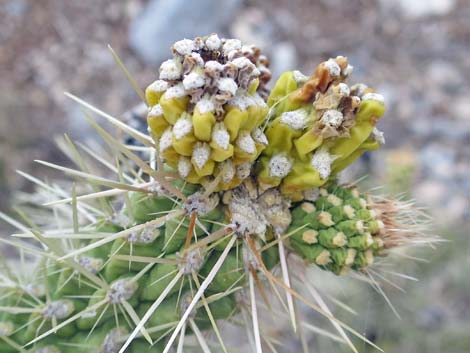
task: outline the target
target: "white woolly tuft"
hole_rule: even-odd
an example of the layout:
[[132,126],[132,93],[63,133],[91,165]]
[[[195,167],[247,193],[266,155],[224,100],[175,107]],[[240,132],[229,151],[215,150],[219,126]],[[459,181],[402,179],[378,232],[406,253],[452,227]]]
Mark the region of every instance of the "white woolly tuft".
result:
[[338,85],[338,89],[341,96],[345,97],[350,95],[350,89],[348,85],[344,83],[339,83]]
[[42,314],[44,318],[49,319],[55,318],[56,319],[64,319],[68,317],[75,309],[73,302],[66,300],[60,300],[47,303],[42,310]]
[[161,80],[157,80],[152,83],[152,84],[148,86],[147,90],[153,91],[156,92],[163,92],[167,90],[169,86],[167,81]]
[[0,321],[0,337],[5,337],[11,335],[11,334],[14,330],[14,326],[13,323],[9,322],[4,322]]
[[206,68],[210,70],[217,71],[223,71],[224,67],[222,64],[217,61],[213,60],[209,60],[211,61],[207,61],[204,66]]
[[183,85],[186,90],[193,90],[201,87],[205,84],[205,80],[203,75],[200,74],[195,72],[192,72],[185,76],[183,80]]
[[119,327],[113,329],[107,334],[101,347],[99,352],[102,353],[116,353],[121,348],[123,340],[127,335],[129,333],[124,329],[120,327]]
[[183,156],[179,158],[177,168],[179,176],[184,179],[185,178],[188,176],[191,171],[192,167],[192,165],[190,159],[187,157],[183,157]]
[[176,52],[181,55],[187,55],[191,54],[192,51],[196,49],[194,41],[189,39],[184,39],[174,43],[173,47]]
[[182,72],[182,67],[181,63],[173,59],[169,59],[162,63],[160,67],[160,79],[163,80],[176,80],[180,78],[181,78]]
[[322,179],[327,179],[331,173],[331,165],[334,159],[325,149],[320,149],[316,151],[312,157],[311,164],[315,170],[317,170],[319,174]]
[[287,125],[291,128],[295,130],[301,130],[305,128],[307,121],[308,114],[306,110],[302,109],[297,110],[283,113],[280,118],[281,123]]
[[355,93],[355,94],[361,98],[364,94],[365,90],[368,89],[368,86],[362,83],[358,83],[351,87],[351,88]]
[[332,127],[339,127],[343,121],[343,114],[339,111],[335,110],[331,109],[333,110],[328,110],[324,112],[321,118],[321,120],[323,123]]
[[300,71],[296,70],[294,70],[293,73],[294,80],[298,83],[304,83],[308,80],[308,76],[307,76]]
[[238,88],[238,87],[234,79],[230,78],[222,78],[218,81],[217,86],[217,88],[221,91],[230,93],[231,95],[235,95]]
[[40,284],[28,283],[23,288],[24,291],[28,294],[35,297],[41,297],[45,295],[46,293],[46,287],[44,284]]
[[251,96],[251,98],[254,103],[254,105],[261,107],[266,107],[267,105],[264,99],[257,93],[255,93],[255,94]]
[[237,59],[232,60],[232,63],[240,69],[241,69],[248,66],[254,66],[254,64],[247,58],[243,56],[244,57],[235,58]]
[[385,103],[384,97],[380,94],[376,93],[368,93],[364,95],[363,94],[362,99],[363,101],[367,101],[369,100],[376,101],[383,104]]
[[245,110],[252,104],[254,104],[254,100],[249,96],[245,94],[237,94],[227,103],[231,106],[237,107],[240,111],[244,111]]
[[95,258],[88,256],[80,256],[76,261],[80,266],[84,268],[89,272],[96,274],[100,271],[103,265],[103,260],[99,258]]
[[221,44],[221,40],[218,36],[217,34],[212,34],[207,38],[205,43],[207,48],[210,50],[217,50],[220,48]]
[[236,39],[227,39],[223,45],[223,51],[224,55],[226,55],[230,52],[234,50],[237,50],[242,48],[242,44],[240,40]]
[[154,106],[149,110],[148,117],[158,117],[163,116],[163,112],[162,108],[160,104],[157,104]]
[[216,111],[215,110],[215,108],[214,104],[210,98],[206,97],[205,97],[198,101],[198,102],[196,105],[196,109],[202,114],[203,114]]
[[229,159],[220,164],[220,169],[223,170],[222,181],[224,183],[229,183],[235,176],[236,171],[232,161],[233,160]]
[[324,64],[327,69],[329,73],[332,77],[336,77],[340,76],[341,70],[340,66],[339,66],[335,60],[330,58],[330,59],[324,62]]
[[377,128],[375,126],[371,133],[373,138],[373,139],[378,142],[382,145],[385,144],[385,140],[384,133]]
[[167,99],[178,98],[183,97],[187,95],[187,93],[182,83],[180,83],[176,85],[171,87],[164,93],[164,97]]
[[176,122],[173,128],[173,134],[176,139],[179,140],[190,133],[191,133],[193,127],[191,119],[187,117],[180,117]]
[[246,163],[241,164],[236,167],[236,176],[243,180],[244,179],[245,179],[250,175],[251,171],[252,164],[250,162],[246,162]]
[[255,142],[249,133],[245,132],[242,132],[238,137],[236,141],[236,145],[243,151],[247,153],[252,154],[256,152],[256,147]]
[[256,129],[252,131],[252,136],[256,143],[259,143],[267,146],[269,142],[266,136],[262,130],[263,129],[257,128]]
[[119,304],[126,300],[130,300],[138,288],[138,284],[134,281],[130,279],[122,279],[118,280],[111,284],[107,293],[106,296],[108,300],[111,304]]
[[271,159],[269,163],[269,168],[270,176],[279,178],[283,178],[288,175],[292,168],[292,163],[291,161],[286,155],[282,154],[277,154],[279,155],[274,155]]
[[229,149],[230,140],[230,136],[228,132],[223,123],[217,123],[214,127],[213,131],[212,132],[212,141],[225,150]]
[[348,76],[352,74],[354,68],[353,66],[348,64],[342,71],[341,74],[344,76]]
[[200,54],[195,52],[192,52],[190,55],[191,57],[195,59],[196,63],[201,67],[204,67],[204,60]]
[[209,160],[211,152],[211,150],[208,144],[199,142],[195,144],[195,145],[192,156],[192,161],[198,169],[202,169],[206,164]]
[[237,226],[237,232],[241,235],[252,234],[256,234],[261,235],[265,233],[268,223],[263,215],[257,208],[255,204],[248,199],[244,198],[235,198],[229,203],[229,208],[231,212],[231,223]]
[[140,231],[132,232],[126,239],[129,243],[138,244],[151,244],[157,237],[160,233],[160,230],[155,226],[148,226],[146,227]]
[[162,152],[166,150],[168,148],[172,146],[172,130],[170,126],[169,128],[167,128],[160,138],[159,143],[159,148],[160,152]]

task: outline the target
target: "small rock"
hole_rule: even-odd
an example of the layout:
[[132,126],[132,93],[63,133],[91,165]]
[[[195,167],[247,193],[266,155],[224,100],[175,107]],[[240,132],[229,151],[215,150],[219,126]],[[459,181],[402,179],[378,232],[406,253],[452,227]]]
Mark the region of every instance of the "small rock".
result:
[[272,48],[271,61],[271,65],[270,67],[273,77],[279,77],[282,73],[286,71],[295,69],[297,65],[297,54],[295,46],[289,42],[282,42],[277,44]]
[[469,122],[470,120],[470,101],[467,95],[461,95],[463,96],[456,97],[453,103],[452,104],[452,112],[455,118],[460,120]]
[[420,160],[424,170],[428,176],[430,175],[442,179],[449,179],[456,175],[455,174],[456,153],[454,149],[436,143],[426,146],[420,153]]
[[445,320],[445,312],[441,308],[435,307],[429,307],[422,310],[417,313],[416,321],[418,326],[427,330],[437,330],[442,327]]
[[431,79],[431,83],[435,85],[445,86],[458,85],[462,82],[463,78],[459,71],[457,66],[448,62],[441,60],[436,60],[431,62],[427,69],[427,76]]
[[129,36],[129,44],[142,59],[150,63],[160,62],[169,56],[169,48],[176,41],[182,38],[193,38],[199,35],[204,35],[222,31],[233,19],[241,5],[241,0],[227,0],[223,1],[211,0],[195,0],[191,1],[179,0],[168,1],[164,0],[151,0],[138,16],[134,18],[130,25]]
[[419,203],[423,203],[429,206],[433,206],[438,205],[448,198],[449,192],[448,188],[446,187],[445,183],[440,182],[436,181],[424,181],[417,186],[415,192],[416,197]]
[[396,7],[400,8],[405,15],[410,18],[419,18],[429,16],[443,16],[452,11],[455,5],[456,1],[454,0],[428,0],[424,1],[408,0],[382,0],[381,2],[384,8],[388,9],[391,7]]

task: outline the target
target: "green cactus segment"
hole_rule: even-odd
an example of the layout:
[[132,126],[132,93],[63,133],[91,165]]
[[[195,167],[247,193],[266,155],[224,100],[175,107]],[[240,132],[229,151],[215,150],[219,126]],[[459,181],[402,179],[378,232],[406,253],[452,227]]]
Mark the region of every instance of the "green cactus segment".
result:
[[[384,112],[383,98],[363,85],[348,86],[345,82],[352,68],[343,56],[320,63],[311,78],[293,70],[282,75],[268,97],[266,85],[270,78],[267,60],[256,47],[242,46],[238,39],[221,39],[214,34],[207,37],[178,41],[172,46],[173,58],[160,65],[160,78],[146,89],[149,130],[156,143],[159,170],[154,173],[151,164],[144,168],[134,157],[130,163],[122,162],[121,145],[116,154],[118,183],[106,178],[91,178],[88,172],[73,174],[112,188],[77,197],[64,194],[59,186],[47,187],[49,203],[52,190],[63,199],[56,202],[48,220],[26,215],[24,225],[0,214],[23,234],[15,239],[21,252],[38,256],[37,272],[21,273],[0,262],[0,353],[118,353],[125,345],[130,353],[162,353],[177,347],[179,352],[194,348],[188,345],[198,340],[203,351],[208,351],[198,331],[210,329],[216,320],[227,320],[239,312],[254,315],[248,321],[257,322],[252,282],[256,285],[269,308],[262,282],[267,279],[282,303],[284,297],[278,288],[294,285],[300,276],[288,276],[299,269],[286,264],[294,253],[323,269],[339,275],[351,270],[363,271],[389,248],[408,244],[414,240],[402,222],[415,223],[409,204],[369,197],[355,188],[337,185],[334,176],[365,152],[378,148],[384,137],[374,126]],[[41,243],[36,247],[28,242],[21,243],[21,236],[32,236]],[[185,342],[184,333],[196,336],[191,342]],[[285,309],[294,310],[288,295]],[[163,187],[169,183],[182,192]],[[104,157],[95,159],[109,167]],[[245,297],[248,292],[251,297],[251,307]]]
[[220,39],[215,33],[207,37],[191,40],[187,39],[173,43],[173,58],[166,61],[160,66],[160,78],[146,88],[146,98],[149,109],[147,120],[153,137],[157,143],[160,154],[167,164],[175,168],[183,179],[194,184],[203,184],[220,174],[220,182],[216,190],[227,190],[238,186],[249,174],[248,170],[268,143],[265,136],[259,127],[265,119],[268,109],[264,99],[266,95],[266,83],[270,80],[269,63],[256,47],[242,45],[240,41],[235,39]]
[[279,187],[283,193],[298,201],[303,199],[302,193],[304,190],[322,186],[336,174],[368,150],[376,149],[383,138],[374,125],[385,111],[383,97],[361,84],[349,87],[345,82],[352,70],[345,57],[338,57],[324,62],[319,65],[312,76],[308,78],[297,71],[286,72],[278,80],[268,99],[268,105],[271,109],[270,114],[270,121],[267,127],[266,134],[268,145],[263,151],[259,159],[257,174],[258,181],[264,189]]
[[292,249],[309,262],[317,265],[336,274],[346,273],[350,269],[361,270],[372,264],[375,256],[382,255],[385,245],[383,238],[385,225],[380,216],[380,212],[374,209],[374,204],[369,203],[366,196],[358,193],[357,189],[353,188],[335,186],[327,189],[321,189],[317,198],[312,201],[305,201],[294,207],[292,211],[292,222],[288,231],[294,234],[289,238]]

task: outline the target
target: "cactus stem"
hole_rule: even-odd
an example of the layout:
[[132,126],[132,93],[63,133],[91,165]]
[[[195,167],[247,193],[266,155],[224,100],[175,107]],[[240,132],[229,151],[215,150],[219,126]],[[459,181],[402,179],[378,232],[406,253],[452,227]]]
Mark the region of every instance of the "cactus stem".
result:
[[1,340],[5,341],[8,345],[17,350],[18,352],[23,353],[27,353],[27,352],[24,348],[19,345],[14,341],[8,337],[6,336],[2,336],[0,339]]
[[39,335],[32,340],[23,346],[25,347],[29,346],[56,332],[63,327],[64,327],[77,320],[85,314],[88,313],[94,312],[100,308],[108,302],[106,298],[97,303],[84,309],[66,320],[55,326],[51,329],[40,335]]
[[62,261],[82,254],[118,239],[123,238],[127,236],[136,231],[139,231],[143,229],[148,226],[159,225],[166,221],[180,216],[185,214],[186,210],[178,210],[169,213],[166,215],[155,219],[146,223],[137,225],[119,232],[83,247],[78,249],[63,256],[58,259],[58,261]]

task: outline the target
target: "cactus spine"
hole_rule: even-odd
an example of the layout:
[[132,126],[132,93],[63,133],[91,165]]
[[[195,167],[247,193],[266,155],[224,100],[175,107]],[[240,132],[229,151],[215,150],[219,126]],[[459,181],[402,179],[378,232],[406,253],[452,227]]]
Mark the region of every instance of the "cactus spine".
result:
[[[373,344],[321,307],[314,306],[293,288],[297,276],[293,276],[286,254],[297,255],[305,260],[305,267],[316,266],[340,276],[350,271],[365,273],[378,257],[385,257],[394,247],[415,244],[419,236],[410,232],[414,220],[410,205],[391,200],[378,199],[351,186],[338,185],[335,175],[365,152],[379,147],[382,137],[374,125],[384,112],[384,98],[363,85],[349,86],[344,82],[353,69],[344,57],[329,60],[319,65],[310,78],[296,71],[283,73],[268,96],[269,63],[256,47],[242,45],[237,39],[222,39],[214,34],[206,37],[179,41],[172,46],[173,57],[161,65],[159,78],[145,90],[150,137],[124,124],[78,99],[73,98],[107,119],[144,145],[143,150],[157,156],[157,169],[89,119],[111,149],[119,163],[115,166],[88,150],[102,165],[115,172],[119,182],[88,173],[87,163],[69,140],[69,151],[81,171],[43,163],[89,181],[81,186],[82,195],[77,197],[74,186],[71,193],[28,176],[46,191],[53,218],[44,218],[23,214],[23,223],[2,214],[2,218],[17,227],[21,237],[37,239],[40,247],[18,240],[13,242],[22,252],[36,256],[38,260],[32,276],[26,276],[4,263],[0,277],[0,352],[5,353],[78,353],[168,352],[176,347],[178,352],[192,336],[206,353],[211,345],[219,351],[228,352],[219,330],[219,323],[249,312],[254,329],[254,351],[262,350],[255,289],[267,300],[264,283],[285,291],[289,315],[296,326],[294,299],[306,303],[333,322],[348,345],[355,349],[346,331]],[[213,330],[216,340],[209,344],[200,332]]]

